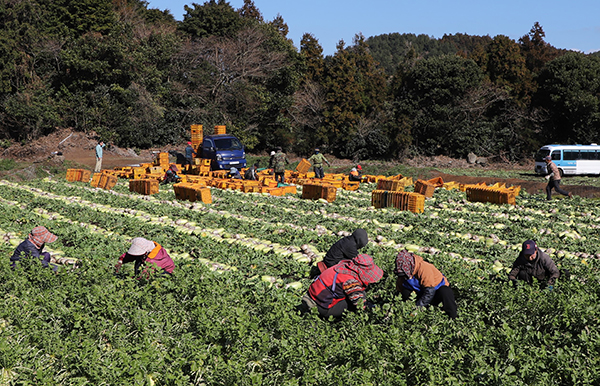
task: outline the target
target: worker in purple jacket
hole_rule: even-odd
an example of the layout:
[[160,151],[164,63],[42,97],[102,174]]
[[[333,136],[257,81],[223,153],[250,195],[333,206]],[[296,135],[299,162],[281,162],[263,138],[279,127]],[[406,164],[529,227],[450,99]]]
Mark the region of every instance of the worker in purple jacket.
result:
[[[43,249],[46,243],[51,243],[57,240],[57,236],[51,233],[48,229],[43,226],[39,226],[34,228],[25,240],[18,245],[10,259],[12,268],[16,268],[18,262],[23,258],[33,257],[40,260],[44,269],[49,266],[51,257],[48,252],[43,252]],[[55,270],[56,266],[52,265]]]

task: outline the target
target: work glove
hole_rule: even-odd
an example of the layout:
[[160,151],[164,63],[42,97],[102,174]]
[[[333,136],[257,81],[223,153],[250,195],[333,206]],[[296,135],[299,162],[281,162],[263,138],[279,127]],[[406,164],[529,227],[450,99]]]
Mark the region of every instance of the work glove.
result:
[[550,178],[550,175],[546,175],[545,178],[547,180],[551,179]]
[[120,269],[122,265],[122,262],[120,261],[115,265],[115,269],[116,273],[119,273]]
[[510,279],[514,288],[516,288],[518,284],[517,280],[515,279]]
[[553,285],[548,285],[546,289],[547,291],[552,292],[553,290]]
[[375,308],[375,304],[371,303],[373,302],[367,301],[365,303],[365,309],[371,309]]

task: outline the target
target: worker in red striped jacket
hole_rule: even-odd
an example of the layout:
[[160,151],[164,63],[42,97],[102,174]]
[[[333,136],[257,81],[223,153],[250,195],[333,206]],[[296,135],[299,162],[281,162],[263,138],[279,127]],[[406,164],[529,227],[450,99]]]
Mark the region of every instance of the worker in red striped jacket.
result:
[[367,301],[366,292],[368,285],[378,282],[383,277],[383,270],[373,262],[372,257],[366,254],[360,254],[352,260],[343,260],[338,264],[327,269],[316,278],[303,298],[303,307],[305,311],[310,308],[317,307],[320,315],[324,317],[332,316],[338,318],[343,314],[344,310],[363,309],[372,305]]

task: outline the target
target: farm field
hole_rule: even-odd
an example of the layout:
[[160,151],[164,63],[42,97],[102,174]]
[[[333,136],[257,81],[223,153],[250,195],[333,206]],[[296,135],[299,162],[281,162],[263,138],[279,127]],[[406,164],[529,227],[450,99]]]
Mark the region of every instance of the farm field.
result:
[[[598,271],[600,211],[595,200],[583,198],[546,200],[544,195],[520,194],[515,206],[467,202],[464,191],[437,189],[422,213],[371,208],[371,193],[376,184],[365,184],[356,192],[338,190],[334,203],[302,200],[300,194],[277,197],[212,189],[213,205],[177,201],[170,187],[151,197],[130,193],[126,181],[120,181],[111,192],[57,178],[20,182],[0,181],[0,229],[5,241],[0,244],[5,263],[0,265],[3,301],[0,305],[0,385],[468,385],[596,385],[600,376],[600,276]],[[300,315],[296,308],[308,287],[311,263],[347,232],[360,227],[366,229],[371,240],[361,252],[370,254],[385,273],[384,278],[367,291],[376,308],[346,315],[339,323],[323,320],[314,313]],[[451,321],[437,308],[417,309],[412,302],[402,303],[395,293],[395,278],[392,273],[396,252],[403,247],[414,249],[443,272],[456,293],[459,317]],[[505,276],[525,239],[533,239],[550,254],[561,270],[568,271],[550,292],[537,285],[511,286]],[[142,236],[162,244],[176,262],[174,276],[134,280],[132,266],[125,265],[120,275],[113,272],[118,257],[128,249],[130,238]],[[58,274],[27,261],[20,270],[11,270],[7,261],[16,245],[36,225],[44,225],[60,238],[49,246],[57,255],[79,259],[81,267],[60,266]]]

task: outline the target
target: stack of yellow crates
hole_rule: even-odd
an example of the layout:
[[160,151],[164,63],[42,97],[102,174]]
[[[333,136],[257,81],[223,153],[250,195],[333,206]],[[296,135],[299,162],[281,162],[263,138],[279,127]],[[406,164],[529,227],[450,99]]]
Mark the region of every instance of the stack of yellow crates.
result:
[[333,202],[336,198],[337,188],[334,186],[326,184],[303,184],[302,199],[319,199],[323,198],[329,202]]
[[424,210],[424,206],[425,196],[421,194],[412,192],[405,192],[381,190],[374,190],[372,193],[372,205],[376,208],[394,207],[403,210],[407,210],[416,213],[422,213]]
[[67,169],[66,180],[70,182],[90,182],[91,175],[91,171],[83,169]]
[[145,195],[150,195],[155,194],[159,192],[159,184],[158,180],[152,179],[135,179],[129,181],[129,189],[130,191]]
[[176,199],[181,200],[187,200],[192,202],[199,201],[208,204],[212,203],[212,198],[210,188],[201,186],[197,184],[183,183],[178,183],[173,185],[174,190]]
[[520,191],[520,186],[508,188],[504,187],[498,187],[494,186],[490,187],[484,186],[477,186],[475,187],[470,187],[466,188],[467,200],[473,202],[488,202],[498,204],[503,204],[516,205],[516,197]]
[[215,135],[226,134],[226,126],[224,125],[219,125],[214,127],[214,133]]
[[415,182],[415,186],[414,191],[423,195],[426,197],[432,197],[434,193],[436,186],[426,181],[419,179]]

